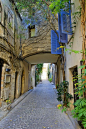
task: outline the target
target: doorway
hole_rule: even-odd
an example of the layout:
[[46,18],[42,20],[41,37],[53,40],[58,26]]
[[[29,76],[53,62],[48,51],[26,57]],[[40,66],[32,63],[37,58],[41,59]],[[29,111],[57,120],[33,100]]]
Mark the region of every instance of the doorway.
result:
[[77,90],[78,84],[77,85],[78,81],[78,70],[76,66],[73,70],[73,74],[72,72],[73,76],[73,79],[74,77],[73,82],[73,86],[74,98],[74,102],[77,102],[75,101],[79,99],[79,98],[78,94],[75,94]]
[[16,99],[17,90],[18,80],[18,72],[15,72],[15,84],[14,95],[14,99]]
[[23,70],[21,78],[21,94],[25,93],[24,92],[25,79],[25,77],[24,70]]

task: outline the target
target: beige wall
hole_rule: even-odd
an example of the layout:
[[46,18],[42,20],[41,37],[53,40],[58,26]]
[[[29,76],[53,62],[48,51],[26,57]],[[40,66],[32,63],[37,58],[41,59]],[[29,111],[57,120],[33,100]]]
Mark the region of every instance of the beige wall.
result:
[[[70,92],[73,96],[74,95],[73,90],[73,80],[72,76],[73,76],[72,72],[74,67],[78,67],[77,68],[80,66],[80,62],[82,59],[82,54],[81,53],[77,54],[76,54],[73,52],[72,51],[70,55],[69,52],[71,51],[69,51],[65,52],[66,59],[65,66],[66,66],[65,69],[66,80],[69,81],[69,94]],[[82,50],[82,42],[83,42],[82,38],[81,23],[80,18],[79,20],[78,18],[77,23],[74,33],[74,39],[72,39],[67,45],[66,43],[66,48],[79,51]],[[79,2],[79,0],[77,4],[77,1],[75,1],[75,11],[77,6],[78,8]],[[78,76],[81,72],[80,67],[78,70]],[[71,42],[72,42],[74,43],[70,46],[72,47],[69,47],[70,43]],[[73,99],[72,102],[74,102]],[[69,37],[71,37],[70,35]]]
[[[71,73],[70,74],[69,69],[74,67],[75,66],[79,67],[80,65],[80,61],[82,58],[82,54],[81,53],[77,54],[73,53],[73,51],[70,55],[69,52],[68,50],[66,53],[66,81],[67,79],[70,83],[71,79],[69,78]],[[70,48],[69,47],[67,44],[66,47],[73,50],[77,50],[78,51],[82,50],[82,40],[81,27],[81,22],[79,21],[77,25],[74,37],[74,39],[72,47]],[[72,88],[70,85],[69,91],[71,92],[71,88]],[[78,69],[78,73],[80,74],[80,69]]]
[[35,65],[31,67],[31,85],[34,89],[35,88]]
[[63,77],[62,70],[60,57],[57,62],[57,84],[59,84],[63,81]]

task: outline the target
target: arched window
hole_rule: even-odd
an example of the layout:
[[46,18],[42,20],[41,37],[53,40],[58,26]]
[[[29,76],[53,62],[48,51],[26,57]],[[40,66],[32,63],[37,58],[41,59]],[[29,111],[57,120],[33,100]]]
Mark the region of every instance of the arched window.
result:
[[2,7],[0,2],[0,21],[1,23],[2,15]]

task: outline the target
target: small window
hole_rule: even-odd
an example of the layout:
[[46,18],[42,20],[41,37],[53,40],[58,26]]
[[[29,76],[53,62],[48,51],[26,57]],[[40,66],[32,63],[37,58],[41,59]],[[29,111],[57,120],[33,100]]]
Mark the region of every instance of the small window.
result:
[[33,26],[29,26],[29,38],[36,36],[35,35],[35,25]]
[[0,21],[1,23],[2,15],[2,7],[0,2]]
[[5,76],[5,83],[10,83],[11,81],[11,75],[7,74]]

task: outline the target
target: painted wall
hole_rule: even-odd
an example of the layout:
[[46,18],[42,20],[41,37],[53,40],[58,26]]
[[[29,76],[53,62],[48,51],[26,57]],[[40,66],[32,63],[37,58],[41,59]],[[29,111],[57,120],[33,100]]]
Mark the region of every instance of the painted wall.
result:
[[[73,74],[72,73],[74,68],[77,67],[77,69],[80,65],[80,62],[82,58],[82,54],[81,53],[77,54],[76,55],[73,51],[70,55],[69,52],[71,51],[66,51],[68,52],[65,52],[66,59],[65,66],[65,70],[66,80],[69,81],[69,93],[71,93],[74,97],[73,84]],[[81,22],[78,18],[77,23],[77,25],[74,31],[75,32],[74,35],[74,39],[72,39],[67,45],[66,43],[66,48],[68,48],[70,49],[79,51],[82,50],[82,35],[81,26]],[[79,0],[75,1],[75,5],[74,6],[75,10],[78,10],[76,9],[79,5],[79,1],[77,1]],[[78,69],[78,75],[82,72],[80,71],[82,70]],[[70,46],[72,47],[69,47],[70,43],[71,42],[72,42],[74,43]],[[70,38],[72,36],[69,36],[69,40]]]

